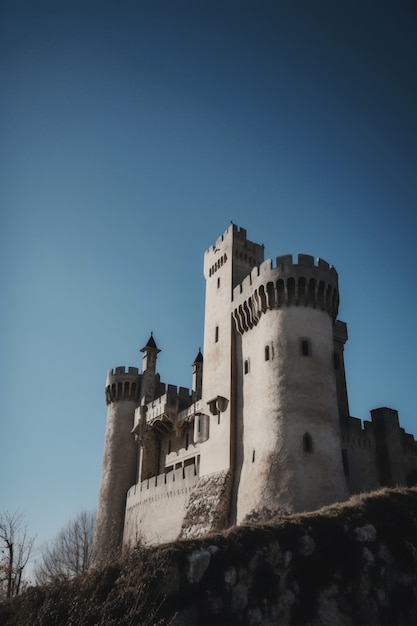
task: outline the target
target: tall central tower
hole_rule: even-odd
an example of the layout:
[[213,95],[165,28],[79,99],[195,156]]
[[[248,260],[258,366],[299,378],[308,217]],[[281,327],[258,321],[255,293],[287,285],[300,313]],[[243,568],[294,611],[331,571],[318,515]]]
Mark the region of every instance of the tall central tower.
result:
[[264,246],[246,240],[246,230],[232,224],[222,236],[216,240],[216,244],[206,251],[204,259],[204,274],[206,281],[205,325],[204,330],[204,371],[202,397],[203,407],[207,407],[210,420],[209,438],[201,446],[201,460],[200,471],[202,475],[232,468],[233,463],[234,419],[234,326],[232,318],[232,298],[233,290],[251,271],[253,267],[262,263],[264,256]]

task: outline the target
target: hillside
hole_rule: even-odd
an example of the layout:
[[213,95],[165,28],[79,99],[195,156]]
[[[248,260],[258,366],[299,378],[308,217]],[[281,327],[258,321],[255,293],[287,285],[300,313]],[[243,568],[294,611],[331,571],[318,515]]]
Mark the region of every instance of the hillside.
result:
[[69,581],[31,588],[13,601],[0,605],[0,623],[9,626],[100,625],[148,626],[152,624],[191,625],[243,625],[282,626],[286,625],[335,626],[382,626],[415,625],[417,621],[417,488],[397,488],[354,497],[349,502],[324,508],[312,513],[278,518],[267,523],[233,528],[226,532],[198,540],[182,541],[152,549],[139,548],[122,560]]

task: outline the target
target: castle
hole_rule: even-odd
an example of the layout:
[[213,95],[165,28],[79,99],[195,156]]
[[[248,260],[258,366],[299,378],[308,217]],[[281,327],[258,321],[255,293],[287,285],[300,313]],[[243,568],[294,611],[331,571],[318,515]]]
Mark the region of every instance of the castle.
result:
[[93,560],[98,563],[128,545],[161,543],[183,537],[193,537],[247,521],[270,518],[275,515],[312,510],[331,503],[348,499],[351,494],[385,486],[417,483],[417,442],[399,426],[397,411],[385,407],[371,411],[372,422],[350,417],[344,365],[344,346],[347,339],[347,325],[337,319],[339,299],[338,274],[326,261],[299,253],[296,263],[290,255],[278,256],[275,262],[264,259],[264,247],[247,239],[245,230],[232,224],[203,257],[206,292],[203,354],[199,351],[192,366],[192,390],[162,383],[156,369],[158,349],[152,333],[143,350],[142,369],[119,367],[108,372],[106,384],[107,419],[102,474],[94,540]]

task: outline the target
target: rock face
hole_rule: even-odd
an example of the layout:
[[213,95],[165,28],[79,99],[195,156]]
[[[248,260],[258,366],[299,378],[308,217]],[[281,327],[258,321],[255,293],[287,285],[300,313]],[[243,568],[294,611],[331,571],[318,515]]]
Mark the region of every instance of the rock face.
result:
[[[178,626],[185,624],[234,624],[273,626],[307,625],[312,626],[401,625],[417,623],[417,489],[391,493],[389,504],[386,491],[368,500],[363,498],[358,509],[349,504],[302,516],[291,516],[277,524],[236,528],[226,537],[216,537],[191,551],[177,572],[180,588],[186,583],[190,600],[184,610],[180,610],[172,623]],[[408,511],[401,508],[409,498]]]
[[170,624],[174,626],[239,626],[414,626],[417,622],[417,488],[385,490],[357,497],[347,503],[324,508],[317,512],[277,518],[267,523],[235,527],[226,532],[152,548],[143,548],[128,554],[124,561],[91,571],[86,576],[41,588],[30,589],[11,603],[0,605],[0,624],[51,626],[69,624],[86,625]]

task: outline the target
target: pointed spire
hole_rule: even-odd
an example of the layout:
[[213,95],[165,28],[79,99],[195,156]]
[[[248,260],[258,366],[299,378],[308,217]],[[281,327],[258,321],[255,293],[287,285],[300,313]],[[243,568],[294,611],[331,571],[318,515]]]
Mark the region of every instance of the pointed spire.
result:
[[149,348],[157,350],[157,352],[161,352],[160,351],[157,347],[156,343],[153,337],[153,332],[151,332],[149,339],[146,345],[139,351],[144,352]]
[[201,352],[201,348],[200,347],[197,355],[193,363],[193,364],[198,363],[202,363],[203,361],[203,356]]

